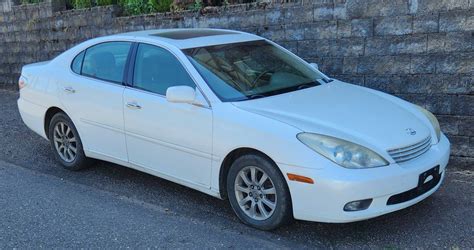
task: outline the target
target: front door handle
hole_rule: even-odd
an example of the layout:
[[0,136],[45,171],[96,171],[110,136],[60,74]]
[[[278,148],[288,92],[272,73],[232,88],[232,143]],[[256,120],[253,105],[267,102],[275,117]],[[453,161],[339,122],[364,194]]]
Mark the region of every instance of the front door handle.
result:
[[138,103],[134,102],[129,102],[125,105],[129,108],[132,109],[140,109],[142,108]]
[[75,91],[72,87],[68,86],[69,87],[65,87],[64,90],[65,92],[70,93],[75,93]]

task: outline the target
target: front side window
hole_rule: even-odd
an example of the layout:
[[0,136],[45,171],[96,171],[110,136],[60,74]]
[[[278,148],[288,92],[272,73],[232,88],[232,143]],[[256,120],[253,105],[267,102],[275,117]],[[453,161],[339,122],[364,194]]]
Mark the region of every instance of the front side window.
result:
[[83,60],[82,71],[82,75],[88,76],[99,79],[118,83],[122,83],[127,57],[131,46],[131,42],[109,42],[96,45],[87,49]]
[[206,81],[210,87],[222,101],[239,101],[280,94],[305,88],[320,85],[319,81],[323,79],[322,75],[311,67],[294,56],[264,40],[211,46],[188,49],[183,51]]
[[162,48],[156,46],[145,44],[140,44],[138,47],[134,69],[133,85],[134,87],[162,95],[166,95],[166,91],[169,87],[181,85],[189,86],[194,88],[196,86],[185,69],[173,54]]

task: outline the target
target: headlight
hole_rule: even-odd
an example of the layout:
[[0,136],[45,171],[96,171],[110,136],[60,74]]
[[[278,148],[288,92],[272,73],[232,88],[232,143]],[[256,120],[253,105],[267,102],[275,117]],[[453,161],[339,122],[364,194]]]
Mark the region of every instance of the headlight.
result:
[[437,119],[432,113],[425,109],[420,106],[416,105],[415,105],[428,119],[432,125],[435,131],[437,139],[437,142],[439,142],[441,133],[440,127],[439,123]]
[[318,153],[343,167],[352,169],[371,168],[389,165],[387,161],[379,155],[371,150],[359,145],[340,139],[324,135],[309,133],[301,133],[296,136],[301,142]]

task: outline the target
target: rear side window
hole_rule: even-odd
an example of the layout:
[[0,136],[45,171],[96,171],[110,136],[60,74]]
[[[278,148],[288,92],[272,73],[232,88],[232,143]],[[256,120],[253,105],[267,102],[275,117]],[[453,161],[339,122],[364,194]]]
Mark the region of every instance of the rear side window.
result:
[[131,42],[108,42],[106,43],[102,43],[89,48],[85,52],[82,67],[82,75],[88,76],[99,79],[118,83],[122,83],[127,57],[131,46]]
[[162,95],[165,95],[168,88],[173,86],[184,85],[195,88],[195,84],[185,69],[174,55],[165,49],[156,46],[144,44],[140,44],[138,47],[135,64],[133,83],[134,87],[145,90]]
[[81,74],[81,69],[83,60],[85,53],[85,51],[83,51],[75,57],[72,63],[71,67],[74,73]]

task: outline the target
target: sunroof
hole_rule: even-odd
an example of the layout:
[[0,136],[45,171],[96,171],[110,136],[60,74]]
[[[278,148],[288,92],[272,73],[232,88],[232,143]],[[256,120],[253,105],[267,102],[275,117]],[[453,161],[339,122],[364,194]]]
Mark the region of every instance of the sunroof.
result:
[[167,31],[154,34],[151,35],[153,36],[157,36],[172,39],[181,40],[193,38],[211,36],[220,35],[233,34],[237,34],[236,32],[217,30],[195,30],[189,29],[191,30],[181,30]]

